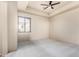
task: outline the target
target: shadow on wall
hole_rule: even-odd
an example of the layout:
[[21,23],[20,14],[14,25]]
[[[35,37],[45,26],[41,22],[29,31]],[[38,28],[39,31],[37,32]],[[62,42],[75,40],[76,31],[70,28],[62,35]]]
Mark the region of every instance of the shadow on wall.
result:
[[18,33],[18,42],[23,41],[29,41],[31,39],[30,34],[32,33]]

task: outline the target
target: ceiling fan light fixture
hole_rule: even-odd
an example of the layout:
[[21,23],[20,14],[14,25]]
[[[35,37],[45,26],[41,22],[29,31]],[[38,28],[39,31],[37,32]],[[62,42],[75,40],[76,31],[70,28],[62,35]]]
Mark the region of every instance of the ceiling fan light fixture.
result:
[[60,2],[54,3],[52,5],[52,1],[49,1],[49,4],[41,4],[42,6],[46,6],[44,9],[44,10],[48,8],[48,7],[52,7],[50,8],[53,9],[55,8],[52,6],[60,4]]

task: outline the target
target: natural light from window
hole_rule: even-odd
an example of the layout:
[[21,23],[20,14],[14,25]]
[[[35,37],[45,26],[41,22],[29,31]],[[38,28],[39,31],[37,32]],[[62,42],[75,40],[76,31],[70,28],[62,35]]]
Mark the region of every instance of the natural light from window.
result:
[[31,18],[19,16],[19,21],[18,25],[19,29],[19,32],[31,32]]

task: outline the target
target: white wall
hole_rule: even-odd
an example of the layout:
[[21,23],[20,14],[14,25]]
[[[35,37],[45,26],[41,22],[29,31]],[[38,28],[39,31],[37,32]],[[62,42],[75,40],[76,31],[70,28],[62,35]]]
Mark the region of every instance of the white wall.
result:
[[55,39],[64,41],[69,42],[76,44],[79,44],[79,8],[76,9],[62,13],[63,14],[56,15],[56,16],[51,18],[50,25],[50,37],[51,39]]
[[3,55],[7,54],[8,51],[16,50],[17,46],[17,7],[16,2],[0,2],[0,53],[3,53],[0,55]]
[[9,51],[13,51],[16,50],[17,46],[17,3],[12,1],[13,2],[8,2],[8,49]]
[[43,39],[47,39],[49,36],[49,23],[48,18],[43,17],[30,14],[22,12],[18,12],[18,15],[21,16],[30,17],[31,19],[31,33],[18,33],[18,35],[19,41],[28,40],[34,40]]
[[7,2],[0,2],[0,55],[2,55],[2,56],[6,54],[8,52],[8,48],[7,41],[8,41],[7,36]]
[[16,50],[17,46],[17,7],[16,2],[0,2],[0,53],[3,53],[1,54],[0,55],[2,55],[3,56],[8,53],[8,51]]

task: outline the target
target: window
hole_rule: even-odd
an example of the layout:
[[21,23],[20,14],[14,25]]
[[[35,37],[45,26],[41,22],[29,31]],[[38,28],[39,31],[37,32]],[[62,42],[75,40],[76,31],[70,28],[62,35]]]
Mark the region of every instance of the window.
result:
[[19,18],[18,16],[19,20],[18,26],[19,28],[18,27],[19,30],[17,31],[22,32],[31,32],[31,18],[19,16]]

